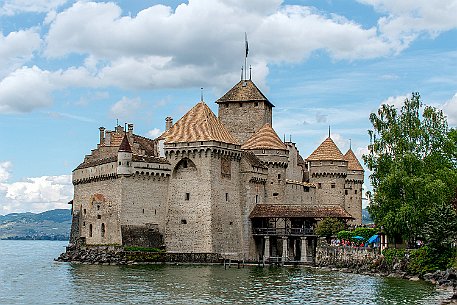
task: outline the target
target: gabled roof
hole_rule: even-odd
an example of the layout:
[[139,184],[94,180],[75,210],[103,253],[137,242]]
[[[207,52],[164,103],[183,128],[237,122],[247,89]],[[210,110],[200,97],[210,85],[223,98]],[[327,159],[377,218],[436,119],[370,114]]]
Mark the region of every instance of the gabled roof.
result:
[[251,80],[242,80],[238,83],[219,99],[215,102],[218,103],[236,102],[259,101],[263,101],[267,103],[271,107],[275,107],[264,95],[256,86]]
[[166,143],[180,143],[187,142],[210,141],[217,141],[230,144],[240,145],[237,139],[235,139],[219,120],[205,103],[202,101],[198,103],[191,109],[169,129],[162,134],[158,139],[164,139]]
[[306,160],[309,161],[345,161],[344,157],[340,150],[339,149],[330,137],[326,138],[321,144]]
[[345,153],[344,158],[347,162],[348,160],[348,170],[351,170],[364,171],[363,167],[362,167],[354,153],[351,148]]
[[119,147],[118,151],[121,152],[125,152],[132,153],[132,150],[130,145],[126,134],[125,134]]
[[324,206],[316,207],[318,206],[300,205],[274,204],[256,204],[253,210],[250,214],[250,218],[320,218],[331,217],[348,219],[353,218],[345,209],[338,205],[332,206]]
[[283,143],[270,124],[266,123],[265,125],[258,130],[248,139],[246,141],[241,147],[243,149],[274,149],[287,150],[287,146]]

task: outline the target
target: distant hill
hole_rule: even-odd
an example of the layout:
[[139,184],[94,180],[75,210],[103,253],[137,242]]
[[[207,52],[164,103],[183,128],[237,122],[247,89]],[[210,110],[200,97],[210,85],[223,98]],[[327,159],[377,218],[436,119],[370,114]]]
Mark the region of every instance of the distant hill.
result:
[[373,221],[367,209],[362,209],[362,224],[372,224],[373,222]]
[[0,239],[31,240],[68,240],[71,226],[71,210],[67,209],[56,209],[36,214],[28,212],[26,213],[14,213],[0,216]]

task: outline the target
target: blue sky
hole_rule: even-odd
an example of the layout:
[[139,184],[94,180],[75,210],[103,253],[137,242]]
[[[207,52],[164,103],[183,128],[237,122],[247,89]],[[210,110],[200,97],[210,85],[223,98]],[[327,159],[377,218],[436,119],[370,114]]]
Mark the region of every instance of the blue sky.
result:
[[54,208],[67,208],[72,195],[71,172],[98,143],[98,127],[114,128],[116,121],[133,123],[135,133],[154,138],[163,131],[166,115],[178,119],[200,99],[200,88],[204,87],[204,100],[217,113],[215,101],[238,81],[244,60],[244,32],[248,33],[250,51],[248,61],[252,68],[252,78],[274,105],[273,127],[281,137],[292,138],[305,158],[325,139],[330,124],[333,138],[344,154],[352,139],[352,148],[359,157],[365,152],[368,143],[369,115],[383,103],[399,104],[413,91],[419,91],[425,103],[444,110],[452,127],[457,123],[457,0],[346,0],[294,1],[260,0],[127,1],[3,0],[0,6],[0,214],[29,211],[36,212]]

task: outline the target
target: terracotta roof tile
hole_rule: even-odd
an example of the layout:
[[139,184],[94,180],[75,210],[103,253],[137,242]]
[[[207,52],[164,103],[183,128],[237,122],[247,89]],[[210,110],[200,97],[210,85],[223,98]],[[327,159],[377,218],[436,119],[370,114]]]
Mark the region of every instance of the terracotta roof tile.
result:
[[121,152],[125,152],[132,153],[132,150],[128,140],[127,135],[124,135],[123,139],[119,147],[118,151]]
[[164,139],[166,144],[167,143],[198,142],[199,141],[217,141],[232,144],[240,145],[237,139],[235,139],[219,120],[205,103],[202,101],[198,103],[170,128],[159,137],[159,139]]
[[344,157],[340,150],[339,149],[330,137],[326,138],[321,144],[307,159],[307,161],[328,161],[326,160],[335,161],[345,161]]
[[274,149],[287,150],[286,146],[281,140],[272,127],[267,123],[257,131],[242,145],[241,149]]
[[256,86],[251,80],[242,80],[229,90],[226,94],[216,101],[216,103],[238,102],[249,101],[262,101],[266,102],[269,106],[274,107],[274,106],[263,94]]
[[333,206],[319,207],[300,205],[271,204],[270,204],[257,204],[254,208],[250,215],[250,218],[265,218],[282,217],[317,218],[323,218],[327,217],[344,218],[348,219],[353,217],[340,206]]
[[351,170],[364,171],[363,167],[362,167],[357,158],[352,150],[353,149],[349,149],[344,156],[344,158],[347,162],[348,160],[348,170]]

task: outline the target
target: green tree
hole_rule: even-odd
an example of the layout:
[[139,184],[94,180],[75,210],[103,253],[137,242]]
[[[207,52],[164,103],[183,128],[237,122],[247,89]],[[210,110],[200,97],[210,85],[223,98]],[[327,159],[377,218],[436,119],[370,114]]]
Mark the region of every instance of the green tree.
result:
[[345,223],[339,219],[335,218],[324,218],[323,220],[319,222],[317,226],[315,231],[317,235],[328,238],[335,235],[340,231],[344,230],[345,228]]
[[428,106],[423,107],[419,93],[413,93],[411,98],[407,98],[399,111],[391,105],[382,105],[377,113],[372,113],[369,117],[374,129],[369,131],[370,141],[369,154],[363,156],[364,162],[372,172],[370,178],[373,188],[373,193],[367,192],[371,203],[368,209],[376,224],[383,226],[387,234],[395,238],[401,238],[412,243],[417,239],[425,240],[433,247],[437,248],[445,238],[455,239],[457,230],[457,217],[455,209],[452,205],[452,201],[455,197],[457,186],[457,171],[456,167],[457,145],[457,133],[454,129],[449,130],[446,118],[441,110]]

